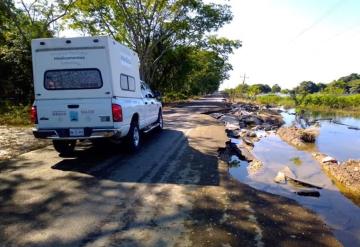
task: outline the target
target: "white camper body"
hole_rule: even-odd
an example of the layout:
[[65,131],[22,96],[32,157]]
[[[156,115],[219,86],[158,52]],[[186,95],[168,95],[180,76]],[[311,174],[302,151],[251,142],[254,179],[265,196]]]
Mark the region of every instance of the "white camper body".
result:
[[161,104],[144,82],[140,81],[139,74],[139,60],[137,54],[132,50],[108,37],[79,37],[77,38],[66,38],[36,39],[32,41],[32,53],[35,99],[34,105],[36,116],[36,120],[34,132],[35,137],[66,141],[81,139],[88,139],[109,137],[116,139],[123,137],[127,137],[132,126],[136,124],[139,130],[147,130],[159,125],[159,117],[161,113]]

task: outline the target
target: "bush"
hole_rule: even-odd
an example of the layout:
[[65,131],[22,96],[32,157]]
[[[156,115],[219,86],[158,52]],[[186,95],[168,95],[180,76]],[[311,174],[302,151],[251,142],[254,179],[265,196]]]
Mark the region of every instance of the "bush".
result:
[[271,104],[280,105],[286,107],[293,107],[295,106],[295,102],[289,97],[285,96],[286,97],[271,94],[270,95],[266,95],[260,96],[257,97],[257,102],[261,104]]
[[23,125],[21,126],[27,125],[31,125],[30,117],[29,113],[31,108],[31,106],[27,105],[12,105],[8,102],[4,102],[0,107],[0,125]]
[[187,100],[189,97],[185,94],[181,92],[172,92],[168,93],[164,93],[166,94],[162,97],[162,100],[164,103],[168,103],[173,102]]

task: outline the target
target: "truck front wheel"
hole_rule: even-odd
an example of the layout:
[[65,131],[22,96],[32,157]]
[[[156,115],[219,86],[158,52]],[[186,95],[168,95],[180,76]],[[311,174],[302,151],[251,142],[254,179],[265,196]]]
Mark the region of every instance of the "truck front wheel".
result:
[[76,140],[53,140],[53,143],[54,149],[62,155],[69,155],[73,153],[76,144]]

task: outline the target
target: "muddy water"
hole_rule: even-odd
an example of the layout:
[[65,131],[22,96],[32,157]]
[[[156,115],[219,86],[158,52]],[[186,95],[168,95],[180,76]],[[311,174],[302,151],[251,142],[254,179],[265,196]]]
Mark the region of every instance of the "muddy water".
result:
[[[318,213],[334,231],[337,238],[346,246],[360,246],[360,208],[342,194],[327,176],[322,171],[319,165],[313,159],[310,153],[305,151],[300,151],[284,142],[276,134],[271,134],[257,142],[253,150],[253,154],[263,162],[264,166],[260,171],[254,174],[249,174],[247,168],[247,162],[243,161],[240,166],[230,168],[230,174],[238,180],[251,186],[257,189],[291,198],[295,200]],[[311,197],[299,196],[293,192],[305,189],[291,184],[278,184],[274,182],[274,178],[279,170],[286,166],[288,166],[295,174],[300,179],[323,187],[320,191],[320,197]]]

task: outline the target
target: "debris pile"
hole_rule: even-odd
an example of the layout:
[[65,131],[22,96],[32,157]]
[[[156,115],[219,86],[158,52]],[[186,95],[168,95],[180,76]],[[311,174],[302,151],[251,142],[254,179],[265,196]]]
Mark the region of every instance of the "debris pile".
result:
[[315,127],[310,127],[306,129],[299,128],[295,126],[291,126],[293,127],[282,127],[278,129],[277,134],[285,141],[290,144],[300,148],[305,148],[308,142],[309,143],[314,143],[319,133],[319,129]]
[[352,193],[360,198],[360,160],[349,160],[342,162],[340,162],[333,158],[324,154],[317,152],[312,154],[315,159],[320,163],[322,167],[335,181],[343,186],[346,191]]
[[260,106],[252,104],[246,103],[239,104],[233,104],[230,110],[226,113],[212,113],[209,115],[223,122],[227,127],[227,129],[248,129],[263,130],[267,131],[279,129],[278,128],[285,123],[284,122],[278,110],[274,110],[270,109],[266,106]]

